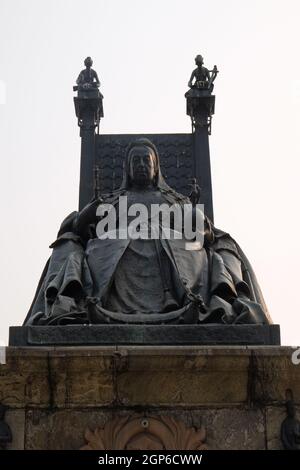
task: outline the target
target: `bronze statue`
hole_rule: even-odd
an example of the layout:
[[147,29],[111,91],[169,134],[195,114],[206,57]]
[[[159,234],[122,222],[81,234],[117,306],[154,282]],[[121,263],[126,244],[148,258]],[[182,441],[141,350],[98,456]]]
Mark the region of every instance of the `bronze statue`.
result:
[[196,55],[195,61],[197,68],[193,70],[188,85],[191,88],[199,90],[209,90],[209,92],[213,92],[213,83],[217,75],[218,71],[216,65],[214,67],[212,71],[210,71],[203,65],[204,61],[202,55]]
[[[97,133],[99,134],[100,119],[104,117],[103,104],[103,94],[99,91],[100,83],[97,72],[92,69],[93,62],[91,57],[87,57],[84,61],[86,68],[81,71],[76,81],[77,85],[73,87],[73,91],[77,91],[77,97],[74,97],[75,110],[78,120],[78,124],[81,129],[90,130],[93,126],[97,127]],[[89,114],[88,110],[92,111],[92,124],[90,118],[87,125],[87,114]],[[86,150],[89,147],[85,146]]]
[[79,90],[85,90],[85,91],[90,89],[99,88],[100,86],[100,82],[96,71],[92,69],[93,62],[91,58],[92,57],[87,57],[84,61],[85,69],[81,71],[76,81],[77,84],[79,88]]
[[[57,239],[52,245],[53,253],[45,268],[32,305],[25,321],[26,325],[44,325],[122,323],[151,324],[172,323],[268,323],[269,319],[266,307],[250,264],[240,248],[230,235],[214,227],[207,217],[202,214],[204,222],[204,244],[200,245],[193,241],[188,244],[185,239],[145,239],[99,238],[97,233],[98,223],[102,220],[98,210],[108,204],[114,208],[120,208],[120,196],[127,196],[128,209],[138,202],[146,207],[163,203],[168,207],[175,204],[182,210],[190,200],[167,185],[161,173],[158,150],[148,139],[138,139],[130,144],[127,150],[124,165],[123,181],[119,190],[95,198],[80,212],[73,212],[62,223]],[[117,221],[117,231],[121,231],[121,216]]]
[[103,98],[103,95],[99,92],[100,82],[97,72],[92,68],[93,62],[91,58],[92,57],[88,57],[84,60],[84,64],[86,68],[81,71],[76,81],[77,85],[73,87],[73,90],[78,92],[78,98],[96,98],[100,97]]

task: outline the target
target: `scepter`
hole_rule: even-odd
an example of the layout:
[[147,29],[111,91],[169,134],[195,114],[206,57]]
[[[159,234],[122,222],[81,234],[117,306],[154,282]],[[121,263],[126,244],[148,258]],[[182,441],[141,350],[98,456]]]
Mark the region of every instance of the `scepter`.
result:
[[99,199],[101,194],[100,191],[100,169],[98,165],[94,165],[94,172],[93,170],[94,176],[94,195],[95,199]]
[[211,75],[208,82],[208,88],[210,89],[217,76],[217,75],[219,72],[216,65],[214,65],[213,70],[210,71]]

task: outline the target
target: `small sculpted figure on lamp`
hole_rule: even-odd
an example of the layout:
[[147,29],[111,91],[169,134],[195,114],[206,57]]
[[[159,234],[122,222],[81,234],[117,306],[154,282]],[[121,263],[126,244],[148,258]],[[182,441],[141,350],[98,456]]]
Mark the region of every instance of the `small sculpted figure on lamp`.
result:
[[90,56],[83,61],[86,68],[81,71],[76,81],[77,85],[73,87],[73,91],[77,91],[77,97],[74,97],[75,109],[76,115],[78,118],[78,123],[79,127],[89,130],[95,125],[98,129],[99,134],[99,129],[100,119],[104,117],[103,104],[103,96],[99,89],[100,87],[100,81],[97,72],[92,68],[93,62]]
[[87,57],[84,61],[85,69],[81,71],[76,81],[76,82],[78,86],[79,90],[88,90],[98,88],[100,87],[100,82],[96,71],[92,69],[93,62],[91,58],[92,57]]
[[218,71],[216,64],[211,72],[203,65],[204,61],[202,55],[196,55],[195,61],[197,68],[193,70],[188,85],[191,88],[199,90],[207,90],[211,93],[213,90],[213,83],[217,75]]

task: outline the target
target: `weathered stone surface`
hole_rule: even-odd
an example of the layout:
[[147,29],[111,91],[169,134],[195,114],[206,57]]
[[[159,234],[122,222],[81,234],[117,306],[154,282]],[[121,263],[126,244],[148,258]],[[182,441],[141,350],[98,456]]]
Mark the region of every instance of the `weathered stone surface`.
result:
[[14,438],[11,448],[21,448],[25,432],[25,447],[32,449],[77,449],[84,445],[84,431],[88,427],[93,430],[117,416],[126,416],[139,412],[146,416],[158,413],[183,420],[187,426],[205,427],[207,431],[207,445],[213,449],[246,449],[281,448],[280,437],[281,424],[286,415],[284,404],[287,389],[291,389],[297,405],[300,399],[300,366],[293,365],[291,359],[293,348],[261,347],[179,347],[165,346],[131,347],[116,347],[23,348],[7,348],[7,364],[0,366],[0,401],[8,405],[7,421],[12,427]]
[[207,441],[209,448],[223,450],[258,450],[265,449],[265,440],[264,417],[261,410],[247,409],[237,409],[205,410],[202,415],[202,421],[207,430]]
[[280,407],[268,407],[266,410],[266,426],[267,448],[270,450],[282,450],[283,448],[280,438],[281,423],[286,418],[286,414],[285,405]]
[[166,405],[173,406],[177,404],[193,405],[202,404],[241,403],[246,401],[247,397],[247,374],[238,375],[238,373],[214,372],[207,374],[196,371],[192,373],[183,371],[161,372],[156,371],[151,374],[146,371],[130,372],[118,376],[117,381],[118,398],[120,402],[127,406],[144,405]]
[[26,414],[26,430],[25,449],[40,450],[76,450],[83,446],[85,442],[84,437],[84,433],[88,425],[92,430],[98,426],[104,426],[105,422],[112,417],[111,412],[70,410],[71,409],[53,412],[49,412],[38,410],[29,410]]
[[[239,450],[250,449],[265,449],[265,435],[263,414],[260,410],[242,409],[228,409],[190,410],[174,409],[169,411],[165,410],[146,411],[140,414],[141,418],[157,416],[172,417],[179,422],[183,423],[189,428],[193,427],[197,429],[205,428],[207,437],[206,442],[209,449],[219,449],[223,450],[234,449]],[[68,409],[51,413],[39,410],[31,410],[27,412],[26,449],[79,449],[85,444],[84,433],[88,427],[92,432],[97,428],[103,428],[106,422],[116,419],[136,415],[135,411],[128,410],[118,411],[81,411]]]
[[114,387],[113,383],[114,371],[114,356],[115,348],[105,349],[95,352],[92,347],[82,353],[80,348],[58,351],[54,348],[7,348],[7,363],[0,366],[0,401],[13,408],[23,408],[28,406],[45,407],[57,407],[76,406],[81,404],[95,406],[106,405],[114,401]]
[[197,428],[203,427],[206,431],[206,443],[209,449],[214,450],[244,450],[265,449],[265,437],[264,414],[262,410],[243,407],[244,408],[202,409],[181,410],[171,411],[162,410],[161,414],[167,414],[184,421],[187,426],[194,426]]
[[166,405],[173,406],[177,404],[187,404],[191,405],[204,404],[237,403],[245,402],[247,398],[247,389],[249,357],[247,354],[236,354],[228,349],[220,351],[217,355],[212,348],[206,348],[204,352],[201,348],[193,348],[187,349],[183,347],[166,349],[156,348],[146,350],[126,349],[119,348],[120,353],[123,353],[123,362],[122,367],[116,378],[118,398],[120,402],[127,406],[144,405]]
[[7,348],[7,365],[0,365],[0,401],[12,407],[22,408],[26,406],[48,407],[107,406],[117,401],[126,406],[145,405],[175,405],[180,403],[193,406],[202,405],[240,404],[250,402],[262,406],[284,402],[286,389],[291,387],[297,404],[300,399],[300,367],[292,364],[291,357],[293,348],[261,347],[190,347],[186,346],[176,347],[167,346],[129,347],[117,347],[29,348]]
[[115,398],[114,392],[113,375],[113,366],[114,356],[113,351],[102,350],[102,354],[93,353],[93,348],[90,348],[90,354],[82,354],[78,351],[61,352],[57,351],[51,355],[50,361],[52,374],[51,374],[53,389],[52,399],[54,405],[58,407],[79,406],[94,406],[107,405],[113,402]]
[[255,389],[254,400],[261,403],[268,405],[285,402],[286,392],[287,388],[293,391],[295,403],[300,403],[300,365],[294,365],[291,359],[294,348],[269,348],[256,349],[253,354],[255,374]]
[[13,438],[11,443],[7,445],[6,450],[24,450],[25,424],[25,414],[24,410],[8,410],[5,415],[5,419],[6,423],[10,426],[12,433],[12,438]]
[[0,364],[0,401],[8,406],[16,408],[22,408],[26,405],[33,405],[40,407],[48,405],[49,401],[48,370],[48,353],[44,350],[39,351],[19,348],[7,348],[6,364]]

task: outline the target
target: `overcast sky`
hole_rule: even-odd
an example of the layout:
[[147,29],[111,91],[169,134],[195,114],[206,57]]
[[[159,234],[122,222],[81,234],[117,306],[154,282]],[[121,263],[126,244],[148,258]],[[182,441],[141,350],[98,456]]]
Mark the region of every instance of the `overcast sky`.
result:
[[185,114],[185,93],[196,54],[201,53],[208,69],[217,64],[220,72],[215,83],[216,109],[210,142],[216,226],[229,232],[243,248],[255,269],[274,323],[280,323],[283,344],[300,345],[299,220],[300,184],[299,180],[300,76],[299,46],[300,0],[215,0],[211,2],[204,0],[0,0],[0,111],[1,199],[0,341],[7,342],[9,325],[21,325],[26,315],[44,265],[50,254],[49,245],[54,240],[62,219],[78,206],[80,139],[74,112],[72,87],[87,55],[91,55],[102,84],[105,117],[100,125],[102,133],[137,133],[190,132],[190,120]]

